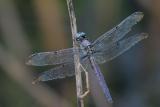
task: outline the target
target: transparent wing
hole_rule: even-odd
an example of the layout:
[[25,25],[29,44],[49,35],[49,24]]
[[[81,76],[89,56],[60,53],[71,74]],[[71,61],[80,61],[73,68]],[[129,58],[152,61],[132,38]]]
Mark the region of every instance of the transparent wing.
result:
[[74,68],[74,63],[66,63],[68,64],[63,64],[57,67],[51,69],[47,71],[41,73],[38,77],[33,83],[36,83],[40,81],[47,81],[57,79],[61,79],[67,77],[74,76],[75,75]]
[[29,56],[29,60],[27,62],[28,65],[40,66],[51,65],[61,64],[64,63],[73,62],[73,54],[74,56],[73,52],[73,48],[70,48],[61,50],[57,51],[47,52],[43,52],[32,54],[33,55]]
[[123,38],[131,29],[131,28],[143,18],[143,13],[141,12],[136,12],[132,14],[125,19],[118,25],[112,29],[105,33],[93,42],[93,46],[95,50],[98,50],[96,51],[103,49],[103,48],[107,48],[111,47],[109,45]]
[[112,43],[108,49],[104,49],[98,52],[95,52],[95,54],[93,54],[96,61],[96,62],[100,64],[100,63],[104,63],[109,61],[115,58],[131,48],[133,46],[140,41],[148,37],[148,34],[144,33],[140,33],[142,34],[138,34],[127,38],[122,40],[115,43]]

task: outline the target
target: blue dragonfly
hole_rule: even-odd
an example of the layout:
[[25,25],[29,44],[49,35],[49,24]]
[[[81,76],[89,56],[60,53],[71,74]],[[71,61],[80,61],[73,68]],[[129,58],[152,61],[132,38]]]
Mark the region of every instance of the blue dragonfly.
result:
[[[140,21],[143,17],[143,13],[141,12],[135,12],[129,16],[125,19],[119,24],[112,29],[105,33],[99,37],[93,42],[92,43],[88,40],[86,35],[84,32],[80,32],[76,35],[76,39],[79,44],[79,48],[78,50],[80,53],[80,60],[82,67],[85,71],[92,71],[95,75],[100,87],[101,87],[105,96],[108,101],[108,102],[112,102],[112,98],[109,91],[108,87],[98,65],[112,60],[126,51],[136,44],[140,41],[148,37],[148,34],[144,33],[137,34],[129,37],[124,38],[124,36],[131,31],[131,28]],[[36,80],[36,82],[39,81],[46,81],[68,77],[73,76],[75,75],[74,66],[74,59],[73,57],[75,53],[74,48],[68,48],[66,49],[49,52],[43,52],[32,54],[29,58],[27,62],[28,65],[39,66],[55,65],[57,66],[53,68],[41,73],[40,74]]]

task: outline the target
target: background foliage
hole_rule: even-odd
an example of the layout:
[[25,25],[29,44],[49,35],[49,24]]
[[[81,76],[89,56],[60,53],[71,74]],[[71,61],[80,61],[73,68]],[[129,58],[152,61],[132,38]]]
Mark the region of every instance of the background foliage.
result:
[[[48,69],[48,67],[29,67],[25,65],[25,61],[31,53],[43,51],[51,51],[70,47],[72,46],[70,26],[66,3],[65,0],[1,0],[0,3],[0,67],[0,107],[54,107],[67,107],[76,106],[76,96],[75,79],[74,77],[61,80],[50,81],[43,84],[36,85],[32,85],[31,82],[38,73]],[[78,31],[86,32],[90,40],[92,41],[108,30],[112,28],[129,15],[136,11],[143,11],[145,15],[143,20],[137,25],[129,35],[139,32],[146,32],[150,34],[149,38],[145,40],[118,58],[101,66],[102,70],[110,89],[114,102],[113,107],[159,107],[160,105],[159,98],[160,100],[160,88],[159,83],[160,79],[160,47],[159,37],[160,31],[160,14],[159,10],[160,5],[160,1],[156,0],[83,0],[74,0],[76,11],[78,26]],[[88,97],[85,99],[86,107],[92,107],[97,106],[106,107],[106,102],[97,102],[94,98]]]

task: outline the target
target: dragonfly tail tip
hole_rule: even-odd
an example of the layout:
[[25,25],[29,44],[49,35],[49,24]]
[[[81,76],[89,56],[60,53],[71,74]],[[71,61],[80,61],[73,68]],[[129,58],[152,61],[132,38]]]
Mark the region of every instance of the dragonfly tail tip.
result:
[[108,99],[108,102],[112,104],[113,102],[113,100],[112,99]]

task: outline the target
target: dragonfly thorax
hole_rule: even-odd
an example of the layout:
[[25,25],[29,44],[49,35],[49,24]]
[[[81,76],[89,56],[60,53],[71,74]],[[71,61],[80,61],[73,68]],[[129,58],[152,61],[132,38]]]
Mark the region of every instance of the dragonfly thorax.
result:
[[86,34],[83,32],[78,32],[76,36],[76,40],[79,44],[81,46],[84,48],[86,48],[92,44],[88,41]]

